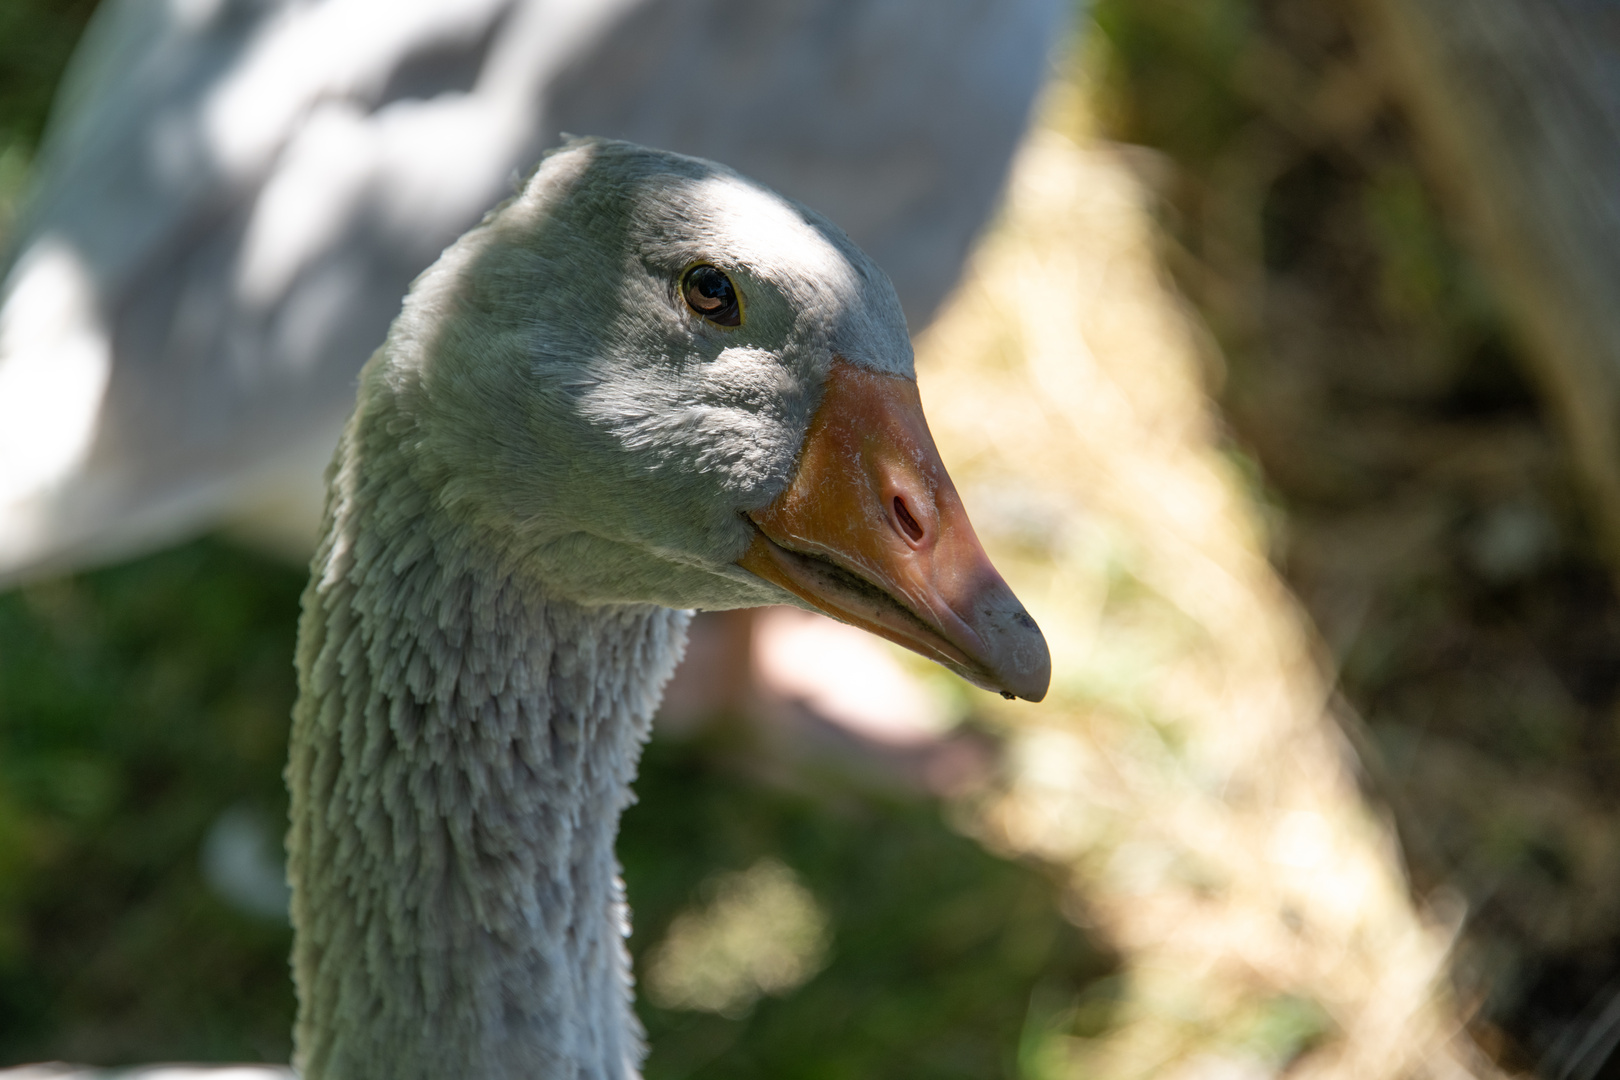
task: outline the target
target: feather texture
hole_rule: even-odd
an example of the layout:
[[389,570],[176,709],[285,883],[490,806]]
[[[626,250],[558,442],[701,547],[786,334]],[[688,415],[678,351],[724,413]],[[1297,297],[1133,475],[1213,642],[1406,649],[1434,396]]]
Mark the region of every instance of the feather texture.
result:
[[289,848],[297,942],[294,967],[302,1005],[297,1041],[305,1077],[627,1077],[641,1058],[641,1037],[630,1009],[626,908],[612,847],[652,712],[684,646],[687,613],[646,604],[589,608],[545,594],[542,584],[489,552],[461,546],[457,532],[418,531],[427,500],[399,463],[367,456],[367,440],[388,442],[387,424],[366,413],[346,436],[338,470],[364,467],[368,475],[332,503],[330,528],[315,561],[300,632],[300,689],[287,776],[293,800]]

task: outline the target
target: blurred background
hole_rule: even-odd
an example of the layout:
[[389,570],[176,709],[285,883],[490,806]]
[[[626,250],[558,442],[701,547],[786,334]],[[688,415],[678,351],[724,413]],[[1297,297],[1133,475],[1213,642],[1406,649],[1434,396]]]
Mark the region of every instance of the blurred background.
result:
[[[897,652],[788,612],[707,619],[660,721],[621,837],[652,1080],[691,1076],[1125,1078],[1620,1076],[1620,813],[1609,781],[1620,761],[1620,441],[1613,190],[1620,98],[1610,87],[1620,25],[1606,7],[1567,0],[1099,0],[1030,17],[1051,59],[1027,61],[1034,118],[1005,175],[1006,148],[974,189],[961,248],[1002,191],[956,282],[923,283],[909,299],[924,407],[985,544],[1054,646],[1054,692],[1041,706],[999,702]],[[153,530],[73,574],[41,565],[0,596],[0,1062],[286,1061],[292,1010],[279,853],[300,566],[238,522],[232,531],[157,549]],[[24,196],[58,82],[94,4],[0,0],[0,241],[27,226]]]

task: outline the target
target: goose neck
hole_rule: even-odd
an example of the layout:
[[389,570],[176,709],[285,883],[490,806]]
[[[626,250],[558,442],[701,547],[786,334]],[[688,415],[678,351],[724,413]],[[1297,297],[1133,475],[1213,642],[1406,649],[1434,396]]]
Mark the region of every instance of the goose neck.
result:
[[300,687],[287,774],[292,798],[289,874],[293,885],[294,972],[299,994],[298,1057],[305,1080],[545,1077],[620,1080],[637,1076],[643,1040],[630,1006],[626,907],[613,845],[652,712],[683,647],[686,614],[644,604],[589,608],[547,596],[544,588],[455,543],[425,540],[426,528],[381,523],[413,519],[336,499],[305,599],[298,657]]

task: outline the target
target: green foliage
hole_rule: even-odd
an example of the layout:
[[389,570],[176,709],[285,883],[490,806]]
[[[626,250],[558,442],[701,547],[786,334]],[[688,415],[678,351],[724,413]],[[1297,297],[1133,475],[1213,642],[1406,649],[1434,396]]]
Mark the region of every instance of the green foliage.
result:
[[[1332,118],[1355,113],[1358,98],[1379,101],[1373,75],[1357,69],[1355,36],[1346,33],[1340,7],[1330,2],[1278,3],[1273,0],[1098,0],[1093,15],[1102,41],[1094,48],[1100,117],[1107,136],[1159,150],[1172,165],[1170,230],[1209,276],[1189,275],[1183,282],[1226,347],[1239,385],[1247,375],[1244,361],[1264,312],[1236,310],[1214,280],[1299,281],[1346,298],[1374,321],[1422,337],[1433,363],[1461,367],[1502,332],[1493,303],[1450,233],[1433,193],[1413,166],[1394,117],[1374,110],[1355,122]],[[1253,304],[1262,294],[1250,290],[1240,302]]]
[[12,203],[22,188],[26,164],[41,136],[57,82],[97,0],[0,0],[0,249],[3,249]]
[[57,82],[97,0],[7,0],[0,4],[0,144],[19,143],[30,146],[37,144]]
[[228,806],[248,803],[273,821],[286,818],[281,769],[295,684],[290,659],[302,573],[205,541],[134,563],[0,596],[0,956],[0,1059],[60,1056],[107,1062],[168,1058],[286,1058],[292,1000],[286,971],[287,929],[235,912],[208,892],[198,866],[198,849],[210,823]]
[[1254,0],[1098,0],[1091,14],[1110,47],[1098,56],[1105,68],[1100,74],[1101,110],[1113,137],[1162,149],[1179,159],[1205,160],[1222,151],[1253,113],[1237,91],[1235,73],[1253,39]]

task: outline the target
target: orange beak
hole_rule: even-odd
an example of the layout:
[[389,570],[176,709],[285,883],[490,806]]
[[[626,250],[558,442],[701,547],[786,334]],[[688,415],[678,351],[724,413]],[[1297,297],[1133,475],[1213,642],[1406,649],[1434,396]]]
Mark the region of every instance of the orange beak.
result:
[[793,483],[768,506],[748,515],[758,530],[738,565],[798,596],[820,610],[937,661],[978,686],[1009,696],[1041,701],[1050,683],[1050,656],[1043,635],[984,553],[932,441],[914,381],[870,372],[835,357],[822,402],[812,419]]

